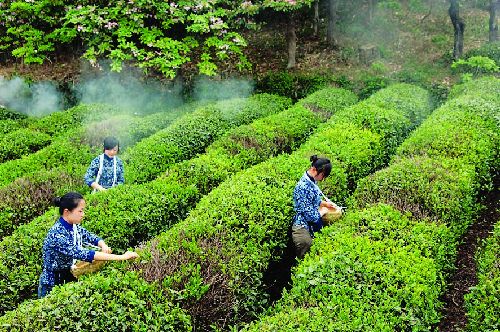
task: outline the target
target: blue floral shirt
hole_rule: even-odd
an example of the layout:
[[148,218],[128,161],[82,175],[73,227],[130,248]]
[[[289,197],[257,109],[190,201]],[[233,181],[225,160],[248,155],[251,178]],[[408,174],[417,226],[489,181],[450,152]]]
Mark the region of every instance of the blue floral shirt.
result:
[[296,185],[293,194],[294,209],[296,213],[293,220],[293,226],[301,226],[307,229],[312,237],[315,231],[319,231],[323,225],[319,211],[321,200],[321,192],[317,186],[315,181],[306,171],[305,173]]
[[[113,166],[114,162],[112,158],[104,154],[103,167],[100,179],[99,180],[99,184],[105,188],[111,188],[113,184],[113,179],[114,175]],[[100,161],[100,156],[93,159],[84,176],[85,183],[89,186],[96,180],[98,173]],[[124,184],[124,169],[122,160],[115,155],[116,161],[116,180],[115,185]]]
[[[73,263],[73,259],[84,260],[82,261],[93,262],[95,251],[79,247],[74,244],[73,231],[73,226],[61,217],[50,229],[44,241],[43,248],[43,270],[40,279],[40,283],[45,285],[54,286],[55,282],[54,277],[54,271],[61,270],[66,270],[70,269]],[[81,243],[89,243],[96,246],[101,239],[77,224],[78,233],[81,237]]]

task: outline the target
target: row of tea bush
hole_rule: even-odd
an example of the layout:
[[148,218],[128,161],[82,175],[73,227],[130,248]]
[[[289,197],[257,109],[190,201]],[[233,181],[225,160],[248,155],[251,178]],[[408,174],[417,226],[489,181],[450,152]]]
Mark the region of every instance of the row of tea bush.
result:
[[453,268],[458,244],[467,227],[473,223],[480,209],[480,194],[491,187],[493,171],[498,169],[500,143],[498,117],[500,101],[497,93],[500,83],[498,79],[486,78],[456,89],[452,95],[463,95],[451,100],[437,110],[402,144],[390,166],[362,180],[350,200],[353,211],[337,224],[326,228],[315,241],[311,252],[294,270],[291,289],[286,292],[277,304],[256,322],[246,327],[244,331],[360,331],[400,330],[405,331],[428,331],[440,321],[441,297],[446,288],[446,277]]

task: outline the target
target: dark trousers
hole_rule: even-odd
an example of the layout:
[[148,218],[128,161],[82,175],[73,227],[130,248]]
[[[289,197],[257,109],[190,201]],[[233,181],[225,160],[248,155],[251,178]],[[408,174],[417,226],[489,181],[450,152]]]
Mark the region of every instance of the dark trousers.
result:
[[66,270],[57,270],[53,272],[54,274],[54,285],[42,284],[41,279],[40,280],[38,290],[38,298],[42,298],[49,294],[53,288],[55,286],[64,284],[68,282],[76,281],[77,280],[72,274],[69,268]]
[[295,249],[296,254],[299,259],[302,259],[306,253],[311,249],[313,239],[305,227],[296,226],[292,226],[292,239],[294,243]]

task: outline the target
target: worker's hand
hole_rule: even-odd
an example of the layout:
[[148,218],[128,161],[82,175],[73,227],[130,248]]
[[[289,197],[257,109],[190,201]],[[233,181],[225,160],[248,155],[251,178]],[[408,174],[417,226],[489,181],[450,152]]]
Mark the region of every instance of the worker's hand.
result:
[[110,253],[108,254],[112,253],[112,249],[109,247],[104,243],[99,247],[101,247],[101,251],[105,253]]
[[139,255],[135,252],[131,251],[127,251],[127,252],[122,255],[122,256],[124,259],[125,260],[134,259],[139,257]]
[[325,206],[321,206],[319,209],[320,216],[323,217],[327,212],[328,214],[329,208]]
[[105,188],[100,185],[99,184],[97,190],[100,191],[106,191],[106,188]]

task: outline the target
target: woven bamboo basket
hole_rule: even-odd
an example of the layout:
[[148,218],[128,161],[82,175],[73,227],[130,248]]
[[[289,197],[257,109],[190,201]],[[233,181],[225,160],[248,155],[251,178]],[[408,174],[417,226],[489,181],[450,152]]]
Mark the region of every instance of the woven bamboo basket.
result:
[[329,208],[328,212],[324,215],[323,215],[322,219],[324,224],[329,225],[340,219],[342,216],[342,209],[340,208]]
[[101,269],[105,263],[105,261],[94,261],[91,263],[83,261],[78,261],[71,269],[71,273],[72,273],[74,277],[78,278],[82,275],[92,273],[97,271]]

